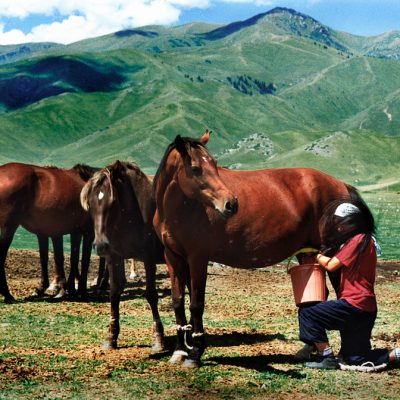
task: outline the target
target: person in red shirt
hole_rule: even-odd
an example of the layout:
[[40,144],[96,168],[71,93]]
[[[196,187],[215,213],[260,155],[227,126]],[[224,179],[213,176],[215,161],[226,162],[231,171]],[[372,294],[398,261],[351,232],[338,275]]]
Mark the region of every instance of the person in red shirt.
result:
[[[371,334],[377,314],[377,306],[374,288],[377,260],[377,243],[373,235],[375,231],[375,225],[373,216],[366,204],[361,201],[356,203],[342,202],[337,201],[331,204],[327,209],[321,221],[323,244],[323,249],[316,257],[317,263],[330,273],[340,272],[340,285],[336,289],[337,299],[300,307],[299,316],[300,339],[304,342],[310,351],[315,349],[319,357],[316,361],[307,361],[304,366],[311,368],[330,369],[350,369],[368,372],[383,370],[390,363],[400,365],[400,348],[390,349],[371,349]],[[335,357],[326,333],[327,330],[339,330],[341,338],[341,346],[339,359]]]

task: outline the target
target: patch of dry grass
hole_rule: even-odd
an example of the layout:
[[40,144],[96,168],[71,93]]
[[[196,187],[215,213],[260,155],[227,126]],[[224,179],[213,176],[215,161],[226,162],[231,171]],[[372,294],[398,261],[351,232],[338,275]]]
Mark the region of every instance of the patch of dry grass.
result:
[[[106,297],[93,294],[89,303],[66,300],[56,302],[49,297],[41,300],[24,300],[39,282],[39,265],[37,252],[11,251],[7,271],[11,291],[19,299],[15,305],[0,304],[0,399],[43,398],[91,398],[95,399],[124,398],[177,399],[188,398],[317,399],[394,399],[400,397],[400,370],[391,370],[373,375],[339,371],[319,371],[307,370],[293,359],[293,355],[302,344],[298,341],[297,309],[294,304],[289,276],[282,265],[258,270],[241,270],[218,266],[210,266],[207,288],[205,318],[208,347],[203,357],[203,366],[197,370],[187,370],[169,365],[168,360],[174,345],[174,316],[170,305],[169,284],[165,266],[160,266],[158,273],[161,315],[165,324],[168,351],[158,355],[151,355],[151,315],[149,307],[143,297],[143,266],[139,267],[140,280],[128,285],[121,303],[121,331],[118,350],[104,352],[100,347],[107,334],[109,304]],[[376,288],[380,306],[379,316],[373,334],[373,345],[380,347],[400,346],[400,322],[398,316],[400,300],[400,276],[394,272],[399,270],[400,263],[385,263],[380,266]],[[337,349],[339,345],[337,335],[332,333],[332,344]],[[91,268],[96,271],[97,260]]]

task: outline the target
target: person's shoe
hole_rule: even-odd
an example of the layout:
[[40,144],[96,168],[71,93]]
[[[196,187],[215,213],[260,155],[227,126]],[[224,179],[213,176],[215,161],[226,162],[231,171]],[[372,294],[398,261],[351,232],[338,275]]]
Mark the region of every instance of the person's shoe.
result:
[[379,372],[387,368],[387,364],[385,363],[381,363],[383,364],[376,365],[372,362],[368,361],[360,365],[350,365],[343,363],[339,363],[340,369],[343,370],[347,370],[354,371],[371,373],[374,372]]
[[304,364],[306,368],[323,369],[338,369],[339,365],[338,361],[335,357],[331,356],[327,357],[320,358],[318,361],[311,361],[307,362]]
[[312,355],[315,354],[316,354],[316,350],[314,346],[313,345],[305,344],[294,356],[295,360],[300,361],[306,361],[311,360]]

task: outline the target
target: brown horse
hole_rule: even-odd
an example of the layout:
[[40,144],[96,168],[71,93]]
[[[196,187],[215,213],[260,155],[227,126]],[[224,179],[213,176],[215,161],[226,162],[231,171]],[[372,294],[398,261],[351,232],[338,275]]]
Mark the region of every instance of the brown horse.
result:
[[[325,206],[333,199],[357,195],[355,189],[336,179],[316,170],[304,168],[278,169],[267,169],[252,171],[235,171],[219,167],[205,147],[211,133],[207,131],[200,139],[183,138],[178,135],[173,143],[167,148],[154,179],[156,206],[154,226],[165,248],[165,257],[172,283],[172,296],[177,325],[177,348],[170,361],[174,363],[182,362],[185,367],[197,367],[205,347],[203,319],[208,260],[240,268],[257,268],[274,264],[292,255],[297,250],[304,247],[320,248],[321,242],[319,221]],[[190,297],[190,325],[187,321],[184,306],[184,290],[187,281]]]
[[[47,268],[48,254],[48,238],[52,238],[54,247],[56,270],[56,279],[62,287],[72,293],[75,291],[75,277],[78,273],[79,251],[81,239],[83,235],[82,266],[81,278],[79,282],[78,294],[87,295],[86,288],[87,271],[89,266],[91,246],[94,236],[92,223],[89,215],[80,205],[80,192],[86,180],[96,171],[90,167],[79,165],[67,170],[54,167],[43,167],[19,163],[10,163],[0,166],[0,293],[4,295],[6,302],[12,302],[13,298],[8,289],[5,272],[5,263],[9,247],[12,241],[16,230],[20,225],[38,236],[42,269],[42,282],[38,292],[44,292],[49,285]],[[66,282],[63,263],[64,259],[63,255],[62,238],[66,234],[71,234],[71,273],[68,282]]]
[[153,317],[153,340],[152,351],[161,351],[164,347],[164,339],[163,326],[158,311],[158,296],[156,288],[156,263],[164,263],[163,248],[154,231],[152,224],[155,208],[155,204],[152,194],[152,181],[136,165],[126,162],[116,161],[111,165],[97,172],[86,184],[81,193],[81,202],[83,207],[90,212],[93,219],[95,232],[95,245],[98,255],[106,259],[110,280],[111,321],[109,328],[109,336],[104,345],[105,348],[116,348],[119,331],[119,310],[120,296],[125,283],[124,266],[124,259],[133,258],[144,262],[146,274],[146,298],[151,308]]

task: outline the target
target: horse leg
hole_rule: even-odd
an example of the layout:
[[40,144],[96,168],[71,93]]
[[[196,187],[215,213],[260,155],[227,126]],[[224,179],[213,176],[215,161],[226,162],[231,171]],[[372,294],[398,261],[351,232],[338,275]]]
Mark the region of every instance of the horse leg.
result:
[[43,296],[46,290],[49,286],[48,262],[49,242],[49,237],[47,236],[37,235],[38,242],[39,246],[40,261],[41,267],[41,285],[35,289],[33,295],[36,296]]
[[107,350],[117,348],[117,341],[120,329],[119,320],[119,306],[121,294],[123,290],[124,284],[122,277],[124,273],[124,259],[116,256],[112,256],[107,259],[107,267],[109,272],[110,280],[110,294],[111,316],[109,328],[109,336],[107,340],[103,345],[103,349]]
[[152,352],[159,352],[165,350],[164,337],[164,332],[163,325],[161,321],[158,309],[158,295],[156,285],[156,263],[152,260],[146,260],[144,261],[146,276],[146,287],[145,296],[151,308],[153,319],[153,335]]
[[138,275],[137,274],[135,271],[135,261],[132,257],[132,259],[130,259],[130,272],[129,279],[131,280],[135,280],[135,277],[136,279]]
[[75,297],[77,294],[75,283],[75,279],[79,279],[79,268],[78,270],[79,261],[80,245],[82,237],[82,234],[78,233],[71,233],[70,236],[71,247],[70,264],[70,273],[68,278],[67,287],[68,292],[70,296]]
[[193,327],[192,334],[192,345],[183,366],[187,368],[196,368],[200,366],[200,359],[206,348],[203,323],[203,318],[205,299],[205,294],[207,275],[207,261],[202,261],[197,256],[194,263],[193,260],[189,260],[190,270],[190,312],[191,318],[190,320]]
[[165,251],[165,259],[168,269],[171,281],[172,305],[175,313],[177,334],[177,342],[175,350],[169,362],[172,364],[178,364],[183,363],[188,355],[188,348],[186,339],[188,332],[192,328],[187,323],[184,305],[185,285],[186,279],[185,272],[188,268],[188,266],[184,259],[171,251],[166,246]]
[[97,281],[97,289],[101,291],[105,291],[107,288],[109,277],[108,269],[106,268],[105,259],[104,257],[100,257],[99,260],[98,276],[95,278]]
[[87,279],[90,262],[91,257],[92,245],[94,238],[94,232],[86,232],[83,236],[82,251],[81,272],[78,289],[78,294],[83,298],[88,298],[87,285]]
[[14,297],[10,294],[9,289],[7,283],[5,269],[5,263],[7,256],[8,250],[10,246],[13,239],[14,234],[17,228],[16,226],[14,227],[4,226],[0,228],[0,292],[4,297],[4,302],[10,304],[15,301]]
[[64,257],[63,240],[63,236],[52,236],[51,238],[53,245],[55,265],[55,275],[53,281],[51,285],[52,289],[57,291],[55,298],[61,298],[65,296],[66,288],[66,281],[64,267]]

